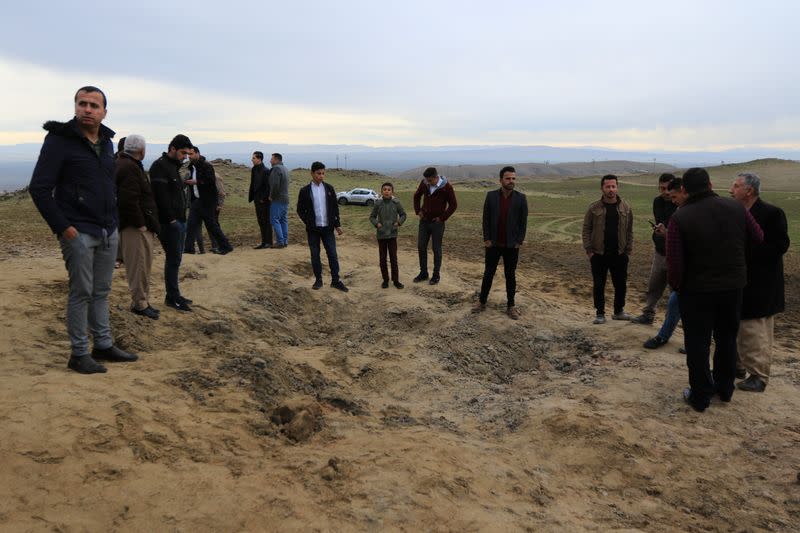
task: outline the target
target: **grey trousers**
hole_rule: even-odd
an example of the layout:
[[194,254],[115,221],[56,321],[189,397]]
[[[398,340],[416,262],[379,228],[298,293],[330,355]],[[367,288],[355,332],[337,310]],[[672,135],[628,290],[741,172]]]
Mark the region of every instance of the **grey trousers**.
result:
[[71,355],[76,357],[89,354],[88,330],[92,334],[95,348],[104,349],[111,347],[113,343],[110,327],[108,302],[119,239],[116,229],[111,235],[100,238],[88,234],[82,233],[70,241],[59,238],[63,256],[69,277],[69,290],[66,319],[71,346]]
[[657,304],[662,296],[664,291],[667,286],[667,268],[666,257],[654,251],[654,253],[646,298],[646,305],[643,310],[643,314],[649,317],[654,317]]

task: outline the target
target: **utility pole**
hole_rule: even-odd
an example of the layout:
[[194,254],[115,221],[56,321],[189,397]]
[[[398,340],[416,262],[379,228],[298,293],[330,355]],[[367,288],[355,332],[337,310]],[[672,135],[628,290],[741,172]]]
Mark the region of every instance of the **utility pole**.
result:
[[339,166],[339,156],[337,153],[336,158],[336,167],[337,169],[341,168]]
[[346,171],[348,167],[347,165],[348,155],[346,154],[344,154],[345,168]]

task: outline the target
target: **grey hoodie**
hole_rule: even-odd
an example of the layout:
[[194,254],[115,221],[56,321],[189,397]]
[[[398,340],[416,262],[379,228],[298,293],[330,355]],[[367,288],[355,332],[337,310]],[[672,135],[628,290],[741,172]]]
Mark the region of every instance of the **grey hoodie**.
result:
[[289,204],[289,172],[282,162],[272,166],[269,175],[270,196],[272,202],[275,202]]

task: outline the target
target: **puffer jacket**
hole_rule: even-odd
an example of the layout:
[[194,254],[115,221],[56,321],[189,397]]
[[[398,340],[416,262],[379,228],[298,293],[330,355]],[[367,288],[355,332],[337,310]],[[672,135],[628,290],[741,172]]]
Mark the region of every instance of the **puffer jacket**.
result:
[[[377,229],[377,238],[380,240],[385,239],[396,238],[398,233],[398,228],[393,225],[396,223],[400,226],[405,222],[407,217],[406,213],[398,198],[393,197],[388,200],[382,198],[377,200],[374,205],[370,217],[370,221]],[[377,228],[379,222],[381,227]]]

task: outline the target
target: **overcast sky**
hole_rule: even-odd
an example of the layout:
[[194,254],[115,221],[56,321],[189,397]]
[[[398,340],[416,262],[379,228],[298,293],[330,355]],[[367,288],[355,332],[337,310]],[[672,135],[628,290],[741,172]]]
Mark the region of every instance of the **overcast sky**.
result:
[[28,0],[4,5],[0,49],[0,96],[5,104],[0,119],[0,144],[42,141],[44,120],[71,118],[74,90],[89,83],[104,88],[110,101],[106,123],[120,135],[139,133],[154,142],[167,142],[176,132],[188,133],[197,144],[214,141],[394,145],[509,144],[566,146],[587,145],[629,149],[703,150],[753,146],[800,147],[800,72],[798,68],[800,1],[670,1],[416,1],[252,1],[132,2],[66,2]]

